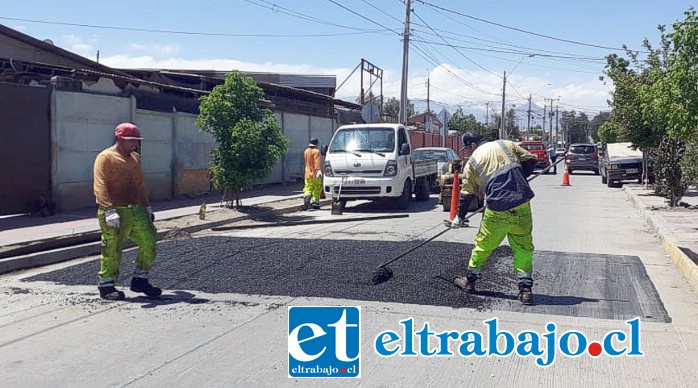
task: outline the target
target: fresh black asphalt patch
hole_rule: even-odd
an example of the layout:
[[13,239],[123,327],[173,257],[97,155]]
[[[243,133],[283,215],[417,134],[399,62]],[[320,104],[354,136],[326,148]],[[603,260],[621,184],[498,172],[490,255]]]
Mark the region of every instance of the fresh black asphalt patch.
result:
[[[534,254],[534,282],[535,306],[524,306],[516,299],[518,292],[510,247],[502,246],[496,250],[486,264],[474,295],[466,293],[449,282],[456,276],[464,275],[466,259],[472,248],[472,244],[433,241],[387,266],[395,273],[389,281],[376,285],[372,281],[372,275],[379,265],[421,242],[252,238],[211,236],[158,242],[158,256],[151,274],[151,282],[170,293],[183,290],[213,293],[232,293],[335,298],[468,308],[497,311],[513,311],[552,315],[577,316],[624,320],[639,317],[645,321],[672,322],[639,258],[635,256],[539,251]],[[69,285],[96,285],[100,261],[95,260],[27,278],[24,281],[45,281]],[[129,251],[124,254],[119,285],[126,287],[133,269],[136,251]]]

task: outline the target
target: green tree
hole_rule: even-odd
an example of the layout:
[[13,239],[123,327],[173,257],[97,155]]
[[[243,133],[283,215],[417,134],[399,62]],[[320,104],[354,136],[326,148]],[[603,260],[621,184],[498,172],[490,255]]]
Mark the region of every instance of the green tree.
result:
[[612,143],[625,142],[625,140],[623,137],[624,129],[618,123],[611,121],[607,121],[602,124],[599,128],[597,134],[597,139],[604,144]]
[[686,143],[685,152],[681,161],[681,169],[682,175],[687,185],[698,189],[698,163],[695,162],[698,161],[698,140],[693,140]]
[[611,111],[601,112],[592,119],[589,125],[590,136],[597,141],[599,140],[598,132],[601,126],[605,123],[610,119]]
[[565,135],[565,137],[568,143],[585,143],[589,142],[589,130],[590,124],[588,118],[585,113],[581,112],[578,115],[576,111],[562,111],[560,114],[560,123]]
[[[397,120],[399,116],[400,108],[400,100],[394,97],[391,97],[384,101],[382,113],[384,115],[393,117]],[[415,112],[414,104],[408,101],[407,108],[407,117],[414,116]]]
[[462,133],[466,131],[473,131],[477,133],[481,132],[483,125],[479,122],[478,122],[473,114],[466,114],[460,106],[454,113],[448,123],[448,127],[453,130],[456,130]]
[[698,18],[693,7],[684,13],[686,19],[682,22],[678,21],[673,24],[674,31],[671,35],[671,40],[673,44],[673,49],[669,55],[665,83],[660,85],[663,99],[655,104],[661,104],[667,117],[668,126],[667,131],[669,135],[687,141],[698,139],[698,88],[695,87],[698,83]]
[[665,196],[668,200],[670,208],[678,205],[687,188],[686,180],[682,173],[680,166],[680,162],[685,151],[685,144],[680,140],[670,136],[665,136],[660,145],[654,165],[656,180],[655,192],[660,195]]
[[287,152],[288,140],[284,138],[271,110],[259,108],[258,104],[265,96],[263,91],[252,78],[244,76],[236,71],[227,74],[224,83],[215,87],[210,95],[200,97],[200,112],[196,124],[202,131],[212,134],[217,141],[218,147],[211,152],[210,173],[215,188],[224,190],[224,199],[230,190],[235,196],[235,205],[239,206],[239,192],[249,187],[253,182],[266,178],[270,173],[275,162]]
[[643,176],[647,182],[648,158],[659,145],[666,133],[667,125],[667,91],[666,74],[671,44],[665,32],[665,26],[659,25],[658,29],[660,33],[660,46],[656,50],[646,37],[643,41],[642,46],[648,53],[646,59],[640,61],[638,52],[630,50],[625,47],[628,59],[622,58],[615,54],[607,56],[607,63],[604,73],[614,81],[615,89],[610,103],[612,108],[611,120],[619,124],[624,130],[622,136],[643,152],[644,167]]

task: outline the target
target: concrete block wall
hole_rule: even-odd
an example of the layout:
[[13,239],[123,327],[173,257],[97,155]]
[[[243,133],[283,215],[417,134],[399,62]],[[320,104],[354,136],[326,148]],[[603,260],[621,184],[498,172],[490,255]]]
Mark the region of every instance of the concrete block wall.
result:
[[176,195],[194,195],[212,190],[208,169],[210,160],[210,153],[217,145],[214,137],[210,134],[200,131],[196,125],[197,115],[185,113],[174,113],[174,161],[175,191]]
[[[208,170],[211,152],[217,145],[212,135],[200,131],[196,124],[197,115],[177,112],[158,112],[136,109],[136,97],[122,97],[54,90],[52,97],[52,193],[60,211],[94,206],[92,183],[92,170],[95,157],[100,152],[114,143],[113,131],[118,122],[133,121],[140,129],[144,138],[141,145],[146,188],[152,201],[164,200],[183,195],[194,195],[212,190]],[[285,136],[290,142],[287,154],[275,164],[269,177],[258,184],[280,183],[302,181],[304,170],[303,153],[311,137],[318,137],[321,144],[327,144],[336,128],[334,119],[284,112],[275,112],[275,116]]]
[[52,144],[51,159],[52,169],[51,173],[53,198],[57,205],[59,211],[94,206],[95,201],[92,186],[94,161],[98,153],[113,143],[115,125],[130,118],[131,100],[127,98],[60,91],[53,90],[51,101],[51,140]]

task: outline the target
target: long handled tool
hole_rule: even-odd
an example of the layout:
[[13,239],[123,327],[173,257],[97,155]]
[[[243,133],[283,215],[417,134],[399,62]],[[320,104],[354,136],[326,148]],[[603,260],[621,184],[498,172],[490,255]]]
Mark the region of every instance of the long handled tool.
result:
[[342,177],[341,180],[336,199],[333,199],[331,206],[331,214],[334,215],[342,215],[344,206],[344,202],[340,200],[342,188],[346,177]]
[[[393,277],[393,271],[386,266],[404,257],[410,253],[430,242],[442,235],[451,230],[450,225],[447,225],[447,229],[440,232],[397,256],[390,259],[382,264],[373,272],[372,281],[375,285],[382,283]],[[548,167],[533,175],[527,180],[528,182],[545,173],[551,168],[564,160],[564,158],[548,166]],[[476,214],[477,214],[485,210],[485,206],[480,207],[480,208],[463,218],[463,222],[467,220]]]
[[[386,266],[402,258],[415,250],[441,236],[452,229],[449,227],[412,248],[389,260],[380,265],[373,273],[372,278],[372,282],[375,284],[379,284],[384,282],[390,279],[393,275],[393,271]],[[465,221],[484,210],[485,206],[483,206],[472,213],[464,217],[463,221]]]

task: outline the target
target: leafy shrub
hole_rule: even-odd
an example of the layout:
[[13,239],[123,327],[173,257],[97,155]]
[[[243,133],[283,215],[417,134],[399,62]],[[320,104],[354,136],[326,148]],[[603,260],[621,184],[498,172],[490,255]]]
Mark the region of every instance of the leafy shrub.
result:
[[681,161],[681,169],[686,186],[692,186],[698,189],[698,140],[694,140],[686,143],[685,152]]
[[680,140],[667,136],[665,136],[662,140],[657,151],[656,159],[654,163],[654,170],[656,182],[655,191],[657,194],[667,198],[670,207],[676,207],[688,188],[681,170],[681,161],[685,153],[685,144]]

